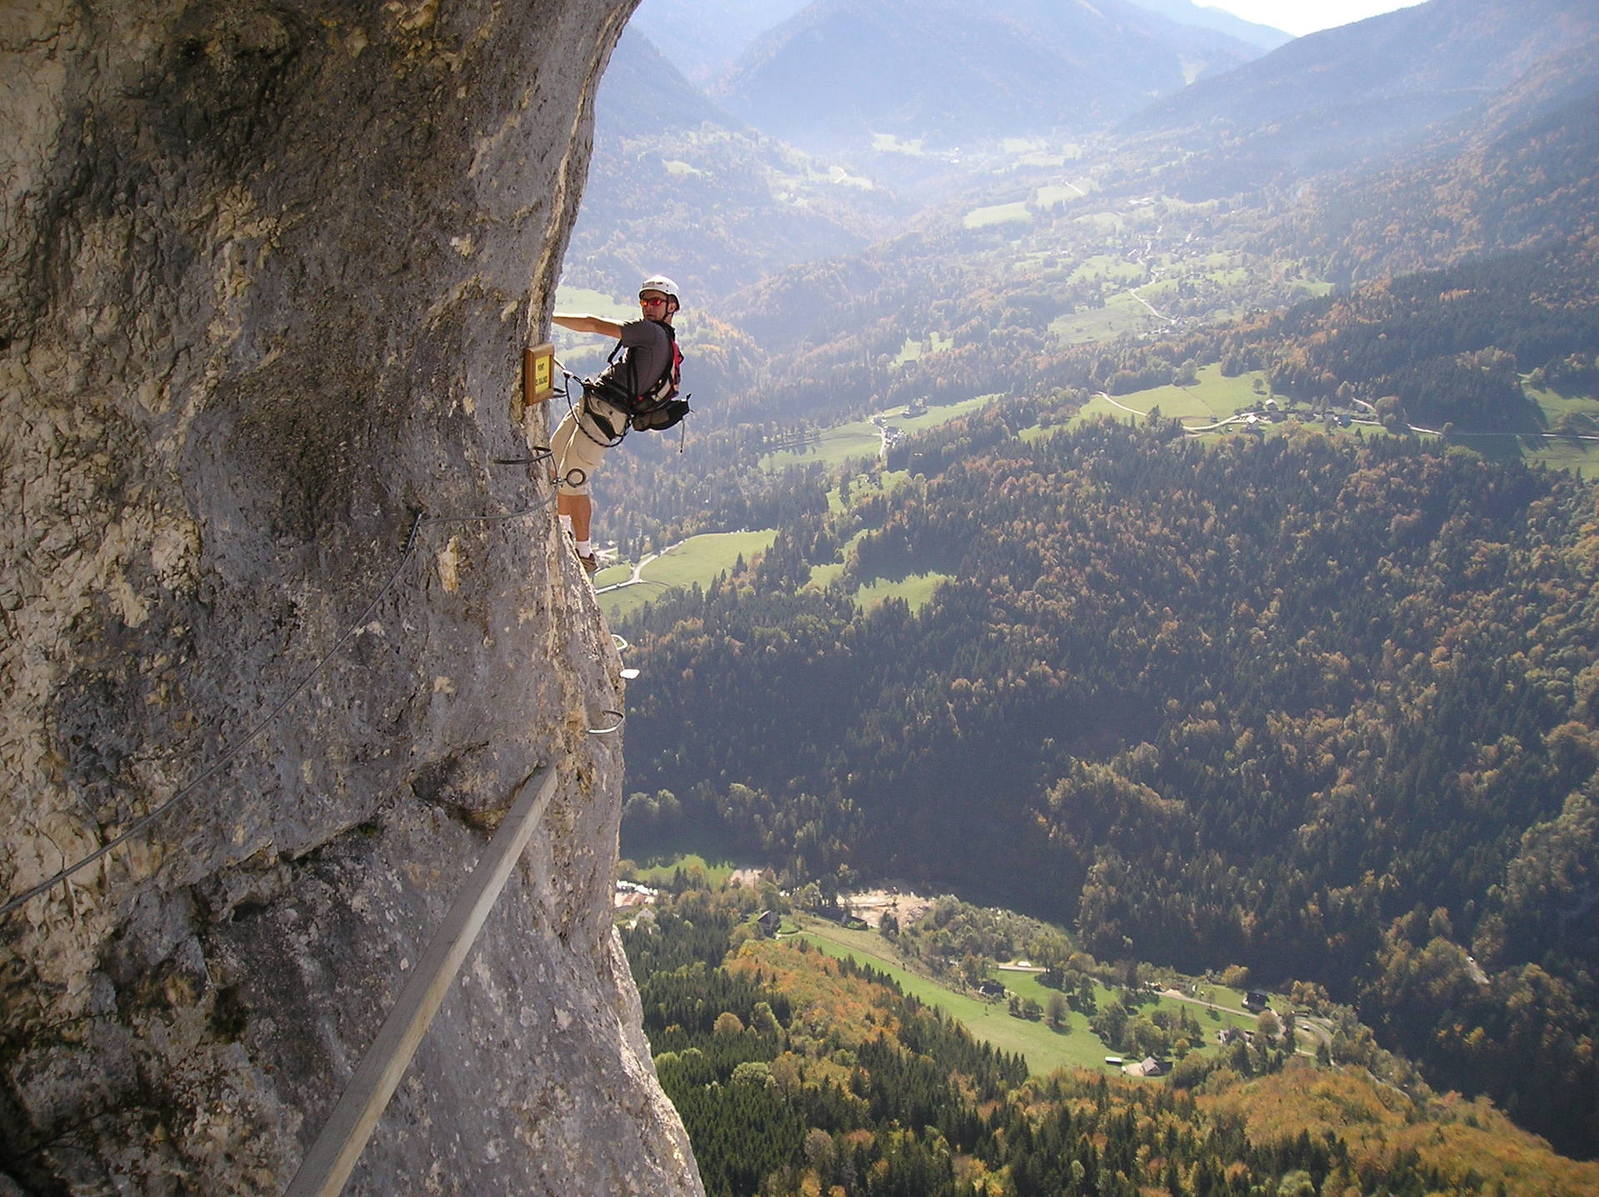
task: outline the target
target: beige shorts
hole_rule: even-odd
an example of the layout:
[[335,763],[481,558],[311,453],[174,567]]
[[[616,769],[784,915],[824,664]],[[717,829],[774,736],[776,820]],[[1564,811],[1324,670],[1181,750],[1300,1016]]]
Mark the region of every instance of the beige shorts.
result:
[[551,440],[551,449],[558,485],[562,493],[588,495],[591,478],[603,455],[614,439],[594,422],[590,411],[597,411],[619,432],[627,428],[627,416],[619,408],[590,395],[580,407],[581,420],[570,410],[564,415]]

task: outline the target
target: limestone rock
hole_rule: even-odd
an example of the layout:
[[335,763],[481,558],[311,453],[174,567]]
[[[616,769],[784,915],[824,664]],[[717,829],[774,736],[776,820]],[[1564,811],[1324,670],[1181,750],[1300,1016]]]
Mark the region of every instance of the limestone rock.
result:
[[9,899],[134,828],[125,845],[0,920],[0,1191],[280,1193],[522,778],[546,762],[562,776],[556,799],[352,1178],[350,1193],[699,1193],[682,1127],[656,1085],[609,914],[621,781],[620,737],[589,734],[623,703],[611,643],[555,521],[543,468],[497,464],[543,442],[545,414],[518,408],[519,348],[542,330],[586,165],[593,89],[631,4],[577,0],[10,0],[0,10],[0,599],[0,890]]

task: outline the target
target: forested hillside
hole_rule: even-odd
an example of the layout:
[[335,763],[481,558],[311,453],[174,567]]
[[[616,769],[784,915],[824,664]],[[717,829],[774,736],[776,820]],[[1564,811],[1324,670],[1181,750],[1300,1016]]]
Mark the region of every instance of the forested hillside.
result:
[[1545,59],[1539,67],[1500,92],[1424,154],[1410,154],[1316,180],[1297,210],[1286,215],[1272,237],[1302,247],[1329,279],[1344,282],[1433,269],[1465,257],[1558,244],[1590,247],[1599,233],[1599,181],[1593,167],[1599,159],[1599,130],[1591,117],[1599,100],[1599,35],[1599,30]]
[[881,1197],[1128,1197],[1157,1192],[1182,1197],[1501,1194],[1505,1197],[1578,1197],[1599,1182],[1594,1166],[1559,1159],[1485,1103],[1400,1091],[1354,1063],[1331,1070],[1242,1039],[1218,1056],[1186,1055],[1170,1078],[1140,1081],[1079,1071],[1029,1078],[1025,1062],[977,1043],[963,1027],[930,1010],[879,973],[823,955],[802,939],[767,941],[748,921],[761,897],[752,889],[687,891],[624,929],[624,942],[641,989],[645,1024],[663,1084],[684,1116],[709,1197],[794,1197],[822,1193]]
[[[1469,260],[1448,269],[1392,278],[1298,305],[1282,314],[1214,337],[1201,335],[1168,355],[1220,360],[1226,373],[1265,368],[1275,391],[1307,401],[1363,399],[1383,414],[1459,430],[1538,432],[1548,427],[1542,413],[1525,393],[1523,375],[1570,394],[1599,394],[1593,363],[1599,340],[1599,291],[1593,254],[1583,245],[1568,243],[1551,248]],[[1586,431],[1581,423],[1554,431]]]
[[[1568,478],[1385,441],[1339,443],[1313,434],[1201,444],[1104,425],[1043,438],[1015,436],[1039,415],[1022,401],[923,440],[917,480],[830,517],[799,519],[754,569],[704,593],[661,602],[631,636],[649,684],[632,700],[629,788],[654,796],[634,807],[632,832],[683,829],[722,836],[801,877],[839,870],[905,876],[1075,923],[1092,952],[1196,966],[1238,959],[1264,976],[1318,980],[1422,1060],[1438,1082],[1494,1094],[1519,1118],[1574,1151],[1599,1140],[1595,1103],[1594,859],[1599,756],[1599,672],[1592,632],[1599,615],[1599,521],[1593,490]],[[950,578],[915,615],[898,601],[859,611],[850,596],[861,581],[932,572]],[[813,570],[843,555],[844,575],[825,591],[807,587]]]

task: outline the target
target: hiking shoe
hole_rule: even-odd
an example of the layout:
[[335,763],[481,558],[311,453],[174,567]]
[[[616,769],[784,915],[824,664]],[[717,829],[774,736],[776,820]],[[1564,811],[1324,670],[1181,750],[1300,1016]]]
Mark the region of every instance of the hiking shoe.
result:
[[578,560],[588,575],[592,576],[597,572],[600,567],[596,557],[592,554],[585,556],[579,555]]

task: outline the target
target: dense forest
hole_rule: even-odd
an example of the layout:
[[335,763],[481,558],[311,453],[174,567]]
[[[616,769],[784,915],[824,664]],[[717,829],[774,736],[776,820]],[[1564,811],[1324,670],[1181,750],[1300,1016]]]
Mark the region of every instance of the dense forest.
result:
[[1594,1166],[1562,1161],[1487,1105],[1387,1086],[1357,1064],[1327,1070],[1241,1040],[1222,1058],[1188,1057],[1169,1078],[1138,1081],[1078,1071],[1030,1078],[1024,1060],[995,1052],[873,970],[825,956],[802,939],[765,940],[750,922],[762,895],[738,888],[713,893],[689,889],[625,926],[622,937],[641,990],[646,1028],[662,1083],[683,1116],[709,1197],[1140,1197],[1283,1197],[1463,1194],[1575,1197],[1595,1184]]
[[[1423,1063],[1435,1083],[1493,1095],[1519,1120],[1579,1153],[1599,1142],[1593,864],[1599,827],[1599,665],[1595,653],[1599,527],[1593,490],[1567,477],[1382,438],[1337,440],[1306,432],[1201,445],[1169,426],[1144,434],[1106,423],[1038,437],[1039,405],[1020,399],[920,440],[919,475],[889,494],[859,489],[843,514],[827,515],[819,491],[759,563],[709,590],[662,600],[629,633],[646,679],[630,699],[628,844],[692,832],[782,866],[793,877],[902,876],[1076,925],[1087,948],[1104,959],[1143,958],[1194,968],[1240,960],[1261,977],[1318,981]],[[932,573],[949,577],[915,613],[898,600],[859,610],[852,594],[866,580]],[[825,589],[809,586],[813,568],[842,560],[844,574]]]

